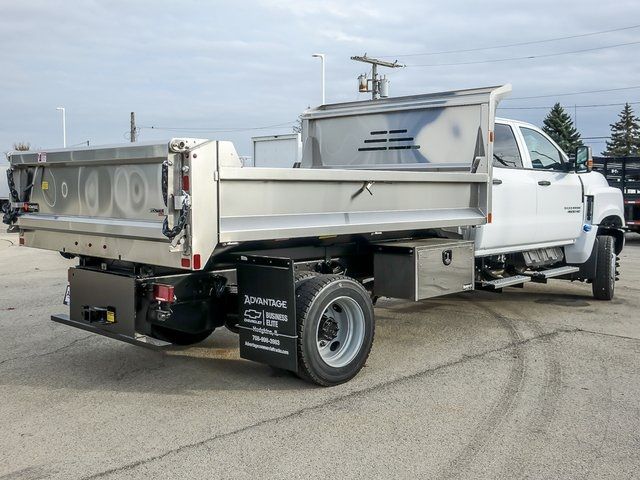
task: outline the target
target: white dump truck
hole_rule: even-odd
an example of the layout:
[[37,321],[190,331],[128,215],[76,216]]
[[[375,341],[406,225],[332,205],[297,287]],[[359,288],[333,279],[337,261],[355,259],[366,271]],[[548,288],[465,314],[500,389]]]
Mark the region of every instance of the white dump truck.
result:
[[590,168],[590,149],[581,146],[570,160],[549,137],[532,125],[494,118],[498,101],[510,92],[509,85],[321,106],[303,113],[303,153],[297,168],[243,168],[231,142],[187,138],[117,146],[11,153],[9,176],[12,206],[4,218],[24,246],[58,251],[65,257],[78,259],[78,265],[69,270],[68,313],[53,316],[51,320],[135,344],[153,347],[200,342],[223,325],[238,334],[241,357],[295,372],[301,377],[324,387],[348,381],[361,370],[371,350],[374,334],[374,301],[382,296],[416,301],[476,289],[496,290],[556,278],[590,283],[596,299],[613,298],[618,254],[625,244],[622,195]]

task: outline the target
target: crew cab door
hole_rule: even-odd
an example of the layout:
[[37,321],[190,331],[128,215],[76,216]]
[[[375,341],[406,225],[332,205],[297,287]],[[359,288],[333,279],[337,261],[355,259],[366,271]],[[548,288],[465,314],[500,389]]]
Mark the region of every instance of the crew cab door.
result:
[[486,255],[526,249],[527,245],[533,244],[537,229],[536,200],[538,186],[536,180],[531,176],[529,171],[523,168],[523,159],[513,128],[507,124],[496,123],[494,130],[492,204],[492,222],[476,229],[475,239],[477,255]]
[[535,232],[534,238],[538,244],[553,243],[557,244],[573,242],[580,234],[583,215],[582,188],[579,177],[576,173],[568,171],[566,157],[556,145],[542,132],[532,128],[520,126],[519,129],[526,148],[525,161],[531,169],[527,171],[536,184],[537,191],[536,212],[538,227]]

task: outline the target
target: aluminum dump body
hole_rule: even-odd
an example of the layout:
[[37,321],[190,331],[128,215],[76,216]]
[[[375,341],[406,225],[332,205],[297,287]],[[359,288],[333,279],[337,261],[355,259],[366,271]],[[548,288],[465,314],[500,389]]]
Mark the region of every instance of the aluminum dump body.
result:
[[490,210],[491,134],[497,101],[510,90],[509,86],[327,106],[304,113],[304,148],[302,168],[243,168],[231,142],[179,138],[168,142],[33,152],[12,152],[10,159],[15,186],[14,205],[22,210],[15,222],[25,245],[79,255],[186,269],[202,269],[220,245],[232,242],[266,242],[319,237],[476,225],[484,223]]

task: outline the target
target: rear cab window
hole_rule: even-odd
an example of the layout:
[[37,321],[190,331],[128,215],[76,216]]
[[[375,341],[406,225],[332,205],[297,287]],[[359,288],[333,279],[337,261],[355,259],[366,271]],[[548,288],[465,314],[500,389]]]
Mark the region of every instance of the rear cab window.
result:
[[496,123],[494,128],[493,163],[493,167],[512,168],[523,168],[522,159],[515,137],[513,130],[509,125]]

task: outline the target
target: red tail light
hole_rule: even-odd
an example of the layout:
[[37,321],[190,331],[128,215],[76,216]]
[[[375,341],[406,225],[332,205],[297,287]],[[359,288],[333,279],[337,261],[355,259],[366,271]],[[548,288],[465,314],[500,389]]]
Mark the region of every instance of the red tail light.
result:
[[174,286],[170,285],[162,284],[153,284],[153,294],[154,300],[159,301],[171,303],[175,302],[175,297]]
[[188,192],[190,189],[190,179],[188,175],[183,175],[182,180],[182,189]]

